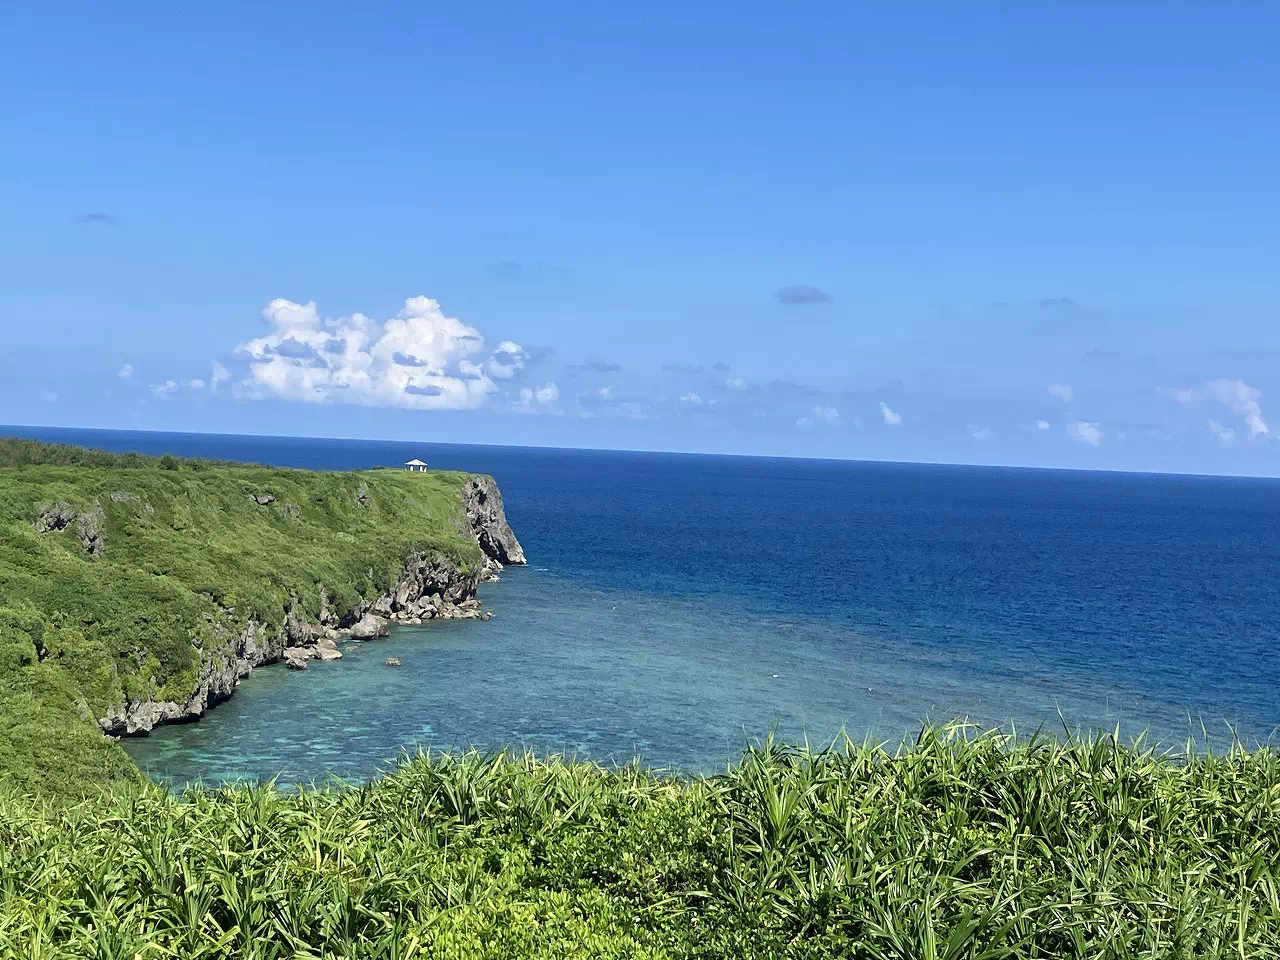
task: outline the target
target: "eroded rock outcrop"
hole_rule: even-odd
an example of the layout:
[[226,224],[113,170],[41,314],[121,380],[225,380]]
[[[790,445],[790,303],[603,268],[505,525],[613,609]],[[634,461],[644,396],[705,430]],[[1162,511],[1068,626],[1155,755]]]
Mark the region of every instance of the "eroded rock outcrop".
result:
[[[225,624],[235,620],[234,610],[223,610],[224,619],[214,626],[213,642],[201,650],[199,679],[192,694],[182,702],[155,698],[131,699],[111,707],[97,722],[109,734],[142,734],[163,723],[193,719],[232,695],[237,684],[257,666],[281,662],[293,669],[306,669],[308,661],[341,659],[337,639],[370,640],[387,635],[390,622],[419,623],[435,619],[490,619],[476,595],[478,584],[506,564],[525,564],[525,555],[506,518],[500,491],[490,476],[470,477],[463,488],[463,508],[484,556],[483,566],[467,569],[442,552],[415,552],[406,559],[400,577],[389,592],[344,612],[332,608],[330,596],[321,591],[318,622],[310,622],[296,601],[277,626],[253,620],[236,633]],[[42,507],[37,530],[61,530],[78,518],[72,506],[60,503]],[[87,525],[82,518],[81,539],[93,553],[92,543],[102,544],[103,515],[99,506]],[[362,506],[369,504],[368,489],[362,485],[355,501]]]
[[92,556],[101,556],[105,551],[105,540],[104,533],[106,518],[102,506],[95,502],[86,510],[78,514],[73,505],[63,502],[41,505],[34,526],[37,533],[46,533],[64,530],[79,518],[76,529],[80,542]]
[[492,477],[485,475],[474,475],[469,478],[463,488],[463,504],[473,531],[486,557],[501,564],[524,564],[526,560],[524,552],[506,518],[501,492]]

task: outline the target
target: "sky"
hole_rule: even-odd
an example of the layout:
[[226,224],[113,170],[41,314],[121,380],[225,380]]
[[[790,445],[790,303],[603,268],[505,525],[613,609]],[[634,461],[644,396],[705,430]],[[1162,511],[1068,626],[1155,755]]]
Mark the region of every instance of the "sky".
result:
[[1274,56],[1280,8],[1270,3],[875,4],[825,3],[266,4],[228,1],[218,4],[13,3],[0,8],[0,423],[1268,475],[1280,475],[1280,59]]

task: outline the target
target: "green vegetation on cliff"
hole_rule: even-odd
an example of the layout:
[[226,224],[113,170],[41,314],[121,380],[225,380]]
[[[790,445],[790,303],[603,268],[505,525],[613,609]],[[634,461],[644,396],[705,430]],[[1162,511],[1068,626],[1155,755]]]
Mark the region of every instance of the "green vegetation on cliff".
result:
[[68,807],[0,799],[0,939],[25,957],[344,958],[890,958],[1275,957],[1280,939],[1280,759],[1271,751],[1165,757],[1103,737],[1089,742],[1013,741],[994,734],[966,741],[962,730],[933,728],[900,752],[847,744],[821,754],[766,745],[719,778],[675,781],[640,770],[502,756],[421,757],[369,785],[281,793],[266,787],[99,799]]
[[314,621],[324,600],[341,613],[385,592],[396,582],[408,553],[440,550],[466,569],[483,561],[466,519],[461,495],[466,473],[389,471],[318,472],[100,452],[7,439],[0,441],[0,730],[0,784],[64,795],[91,793],[104,783],[140,778],[121,750],[101,735],[95,720],[124,699],[185,701],[197,684],[202,651],[209,652],[253,619],[276,631],[292,605]]
[[0,958],[446,958],[775,958],[1135,958],[1280,956],[1280,756],[1273,750],[1165,754],[1105,736],[1087,740],[1016,739],[995,733],[972,737],[965,726],[926,727],[916,743],[893,751],[846,742],[819,752],[764,743],[718,778],[676,778],[644,770],[512,755],[418,756],[371,783],[281,792],[268,785],[169,794],[148,784],[96,721],[121,699],[184,697],[196,682],[202,658],[251,620],[276,631],[290,609],[313,620],[388,593],[409,553],[439,551],[470,570],[483,561],[463,506],[464,474],[391,472],[323,473],[124,455],[0,440]]

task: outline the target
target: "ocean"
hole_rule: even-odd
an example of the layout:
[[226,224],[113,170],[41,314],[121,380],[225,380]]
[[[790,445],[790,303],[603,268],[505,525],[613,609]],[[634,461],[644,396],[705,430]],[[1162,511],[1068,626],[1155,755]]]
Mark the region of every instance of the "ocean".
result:
[[822,745],[839,734],[898,743],[925,722],[957,719],[1029,733],[1112,729],[1167,745],[1268,741],[1280,722],[1280,480],[434,444],[3,427],[2,432],[119,450],[228,458],[321,470],[386,466],[420,455],[434,467],[493,473],[503,490],[508,516],[530,559],[480,592],[496,619],[395,627],[391,637],[300,673],[273,666],[253,672],[233,698],[196,723],[166,727],[123,744],[143,769],[171,784],[276,778],[283,784],[374,775],[406,750],[517,747],[685,771],[714,772],[769,733]]

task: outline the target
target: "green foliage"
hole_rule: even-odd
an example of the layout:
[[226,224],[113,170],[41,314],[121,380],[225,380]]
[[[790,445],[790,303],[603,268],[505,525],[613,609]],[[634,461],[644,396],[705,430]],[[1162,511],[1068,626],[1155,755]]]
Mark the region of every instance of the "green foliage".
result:
[[[101,773],[110,782],[120,774],[119,751],[103,740],[92,721],[126,698],[186,701],[196,687],[201,651],[215,653],[253,619],[277,629],[293,604],[315,620],[324,596],[339,613],[351,609],[364,596],[385,591],[399,574],[404,557],[416,550],[445,552],[466,568],[481,562],[480,552],[468,529],[459,494],[466,475],[446,472],[371,471],[330,473],[120,454],[0,439],[0,730],[21,724],[29,737],[0,746],[0,783],[46,783],[55,793],[90,794],[102,778],[80,776],[92,756],[107,757]],[[39,533],[34,522],[48,504],[67,504],[80,516],[101,511],[103,554],[90,553],[78,523]],[[69,736],[75,746],[62,770],[55,744],[67,746]],[[90,748],[80,733],[102,740]]]
[[53,444],[20,438],[0,437],[0,468],[43,465],[48,466],[64,466],[97,467],[117,469],[152,469],[160,465],[167,469],[182,469],[197,470],[215,466],[236,466],[230,461],[183,458],[166,455],[159,459],[137,453],[118,453],[61,444]]
[[926,729],[916,744],[893,751],[845,742],[818,752],[765,743],[720,777],[690,780],[527,756],[417,756],[373,784],[281,792],[269,787],[190,791],[180,797],[124,789],[66,808],[0,796],[0,939],[24,956],[335,957],[869,958],[1274,957],[1280,942],[1280,760],[1274,752],[1164,755],[1108,737],[1072,742],[968,734],[956,726]]

